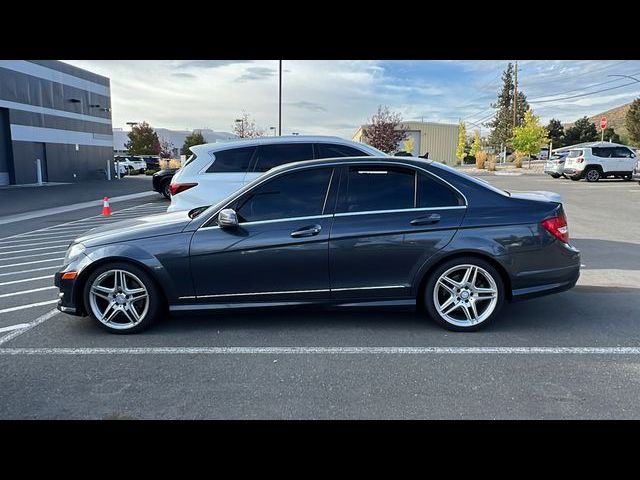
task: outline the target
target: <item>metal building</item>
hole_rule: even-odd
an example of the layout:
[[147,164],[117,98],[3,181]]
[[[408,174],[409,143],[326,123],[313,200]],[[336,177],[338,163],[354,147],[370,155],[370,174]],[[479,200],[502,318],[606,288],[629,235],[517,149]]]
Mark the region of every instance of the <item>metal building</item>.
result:
[[44,182],[73,182],[92,179],[104,178],[107,161],[113,159],[113,144],[111,111],[110,82],[108,78],[58,61],[44,60],[0,60],[0,185],[37,183],[38,177],[36,165],[39,158],[41,166],[41,177]]
[[[446,124],[429,122],[407,121],[400,124],[407,129],[408,137],[413,139],[413,150],[411,153],[415,156],[422,156],[428,152],[430,159],[453,165],[457,162],[455,155],[458,140],[458,125],[454,124]],[[367,143],[362,130],[367,126],[362,126],[356,132],[353,137],[354,140]],[[399,145],[397,150],[404,150],[403,145]]]

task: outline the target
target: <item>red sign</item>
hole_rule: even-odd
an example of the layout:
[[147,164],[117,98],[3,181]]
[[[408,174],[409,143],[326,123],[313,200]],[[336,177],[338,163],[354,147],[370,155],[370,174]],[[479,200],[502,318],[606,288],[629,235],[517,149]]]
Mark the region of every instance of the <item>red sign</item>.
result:
[[600,123],[601,129],[605,129],[607,125],[607,118],[603,116],[601,119]]

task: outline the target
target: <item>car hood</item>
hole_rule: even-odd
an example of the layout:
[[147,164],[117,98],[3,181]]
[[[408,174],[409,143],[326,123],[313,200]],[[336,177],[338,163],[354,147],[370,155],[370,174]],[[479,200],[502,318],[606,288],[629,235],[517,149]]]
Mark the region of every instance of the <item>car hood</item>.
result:
[[516,198],[520,199],[542,201],[561,203],[561,198],[560,194],[554,192],[546,191],[535,191],[515,192],[511,191],[510,194],[512,198]]
[[118,242],[134,240],[151,237],[179,233],[190,223],[191,219],[188,211],[179,211],[171,213],[165,213],[124,220],[100,227],[93,228],[75,239],[74,242],[78,242],[88,247],[101,245]]

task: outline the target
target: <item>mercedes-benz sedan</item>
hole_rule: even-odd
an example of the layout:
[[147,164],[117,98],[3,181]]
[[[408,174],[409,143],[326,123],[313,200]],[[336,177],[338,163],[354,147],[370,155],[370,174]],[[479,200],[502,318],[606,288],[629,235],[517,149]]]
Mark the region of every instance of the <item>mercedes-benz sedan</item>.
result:
[[429,159],[361,157],[305,161],[278,166],[215,205],[120,222],[93,230],[76,239],[69,248],[63,268],[54,277],[60,292],[59,310],[76,315],[88,315],[112,334],[139,332],[169,312],[311,305],[352,306],[415,305],[445,328],[462,331],[475,330],[493,321],[504,303],[567,290],[574,286],[579,276],[580,254],[569,242],[567,221],[558,195],[549,192],[509,193]]

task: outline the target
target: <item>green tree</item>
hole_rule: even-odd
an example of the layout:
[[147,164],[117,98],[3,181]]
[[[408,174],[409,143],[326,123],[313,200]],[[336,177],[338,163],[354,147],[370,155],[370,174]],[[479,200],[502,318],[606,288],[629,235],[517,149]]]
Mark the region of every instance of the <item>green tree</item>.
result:
[[396,151],[400,143],[405,140],[408,136],[406,129],[402,124],[402,117],[400,113],[394,113],[390,111],[388,106],[384,106],[380,105],[376,113],[372,117],[369,125],[363,127],[363,136],[368,144],[386,153],[392,153]]
[[207,143],[200,131],[194,131],[186,137],[183,145],[181,149],[181,155],[187,156],[191,155],[190,147]]
[[558,148],[563,146],[564,139],[565,133],[564,128],[562,124],[559,120],[555,119],[551,119],[546,127],[548,134],[549,139],[552,143],[554,148]]
[[512,140],[512,144],[517,151],[529,157],[529,167],[531,160],[531,156],[539,153],[541,146],[548,142],[547,132],[546,128],[540,125],[538,117],[534,115],[530,109],[525,114],[523,125],[515,128]]
[[459,133],[458,144],[456,150],[456,157],[459,161],[461,165],[466,155],[465,149],[466,143],[466,127],[464,122],[460,121],[459,128]]
[[132,131],[128,133],[129,140],[125,145],[130,155],[159,155],[161,148],[160,142],[157,134],[147,122],[143,121],[143,122],[132,127]]
[[579,143],[592,142],[596,141],[600,138],[595,124],[592,122],[585,116],[575,122],[573,126],[566,129],[565,133],[564,142],[566,146],[574,145]]
[[604,129],[604,134],[603,136],[605,141],[608,141],[614,143],[623,143],[620,136],[616,133],[613,127],[608,127]]
[[[503,85],[495,103],[490,105],[497,110],[493,120],[485,124],[492,129],[489,138],[489,144],[498,152],[503,145],[508,145],[513,136],[513,129],[514,125],[513,112],[514,93],[515,89],[514,80],[514,68],[510,62],[502,75]],[[522,125],[525,112],[530,109],[525,95],[522,91],[518,91],[516,114],[516,125]]]
[[474,139],[472,144],[471,147],[469,155],[475,157],[476,157],[477,153],[482,150],[482,144],[479,130],[476,130],[474,134]]
[[640,144],[640,98],[633,101],[626,115],[625,122],[626,126],[629,136],[630,140],[635,144]]

